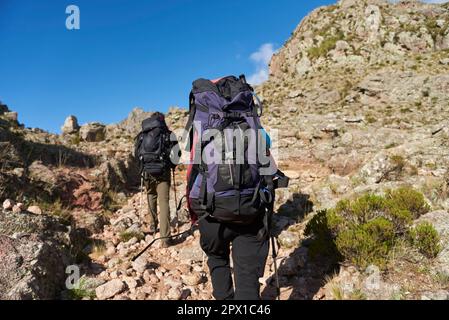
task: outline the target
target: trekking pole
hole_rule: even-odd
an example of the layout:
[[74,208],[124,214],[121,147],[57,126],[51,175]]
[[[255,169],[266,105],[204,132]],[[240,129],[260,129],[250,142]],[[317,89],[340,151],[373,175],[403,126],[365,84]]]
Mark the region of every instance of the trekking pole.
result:
[[136,255],[131,259],[132,262],[136,261],[139,257],[143,255],[155,242],[161,240],[172,239],[176,237],[179,237],[192,231],[197,225],[197,223],[195,223],[187,230],[181,233],[174,235],[166,237],[162,237],[153,239],[149,244]]
[[276,289],[277,300],[280,300],[280,288],[278,271],[277,264],[277,253],[275,245],[275,238],[274,236],[270,234],[272,249],[272,256],[273,260],[275,277]]
[[142,218],[143,199],[143,175],[141,175],[140,193],[140,209],[139,213]]
[[[175,206],[178,203],[177,200],[176,180],[175,177],[175,170],[173,167],[172,171],[173,181],[173,188],[174,194]],[[177,233],[179,230],[179,216],[178,211],[180,210],[176,210],[176,219],[177,219],[176,223],[175,232]]]
[[[274,204],[273,202],[269,204],[268,215],[267,228],[268,234],[269,239],[270,238],[271,242],[272,252],[272,256],[274,268],[275,283],[277,300],[280,300],[280,296],[281,292],[280,287],[278,270],[277,261],[277,254],[275,236],[273,235],[272,226],[272,217],[274,209]],[[272,200],[274,201],[274,195]]]
[[[178,234],[172,235],[168,237],[162,237],[153,239],[151,242],[136,255],[131,259],[132,262],[136,261],[139,257],[143,255],[156,241],[167,239],[172,239],[194,231],[194,228],[199,225],[200,222],[205,219],[209,216],[209,214],[205,214],[192,224],[189,229]],[[178,206],[178,211],[182,204],[183,197],[180,201],[179,205]]]

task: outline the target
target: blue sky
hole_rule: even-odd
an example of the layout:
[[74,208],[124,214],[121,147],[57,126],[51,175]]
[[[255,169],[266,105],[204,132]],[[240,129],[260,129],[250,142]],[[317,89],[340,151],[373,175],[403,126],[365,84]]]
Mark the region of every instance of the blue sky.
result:
[[[29,127],[38,127],[57,133],[66,116],[73,114],[77,116],[80,123],[95,121],[110,123],[119,121],[126,117],[132,108],[139,106],[147,110],[166,110],[172,105],[187,106],[191,82],[199,77],[214,78],[225,75],[246,73],[252,81],[262,81],[266,76],[266,64],[274,50],[282,46],[302,18],[315,7],[334,3],[334,0],[315,0],[309,1],[287,0],[229,0],[223,1],[201,0],[55,0],[0,0],[0,100],[19,113],[19,120]],[[79,6],[81,19],[80,30],[67,30],[65,24],[67,16],[66,7],[71,4]]]

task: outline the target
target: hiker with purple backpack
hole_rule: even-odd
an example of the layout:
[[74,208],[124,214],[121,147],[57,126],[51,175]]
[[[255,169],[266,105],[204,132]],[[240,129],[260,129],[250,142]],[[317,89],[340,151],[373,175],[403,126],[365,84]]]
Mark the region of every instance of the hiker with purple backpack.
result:
[[[238,78],[232,76],[212,81],[204,79],[195,80],[190,97],[189,119],[185,129],[189,132],[189,147],[191,154],[187,177],[187,191],[188,207],[193,221],[199,225],[201,246],[208,258],[208,264],[211,275],[214,297],[219,300],[260,300],[260,289],[259,278],[263,276],[271,238],[274,253],[275,240],[271,235],[271,221],[276,188],[288,186],[288,178],[277,169],[269,150],[270,144],[268,136],[261,126],[260,117],[262,113],[262,107],[252,88],[246,81],[244,75]],[[232,279],[230,258],[231,253],[233,259],[234,283]]]

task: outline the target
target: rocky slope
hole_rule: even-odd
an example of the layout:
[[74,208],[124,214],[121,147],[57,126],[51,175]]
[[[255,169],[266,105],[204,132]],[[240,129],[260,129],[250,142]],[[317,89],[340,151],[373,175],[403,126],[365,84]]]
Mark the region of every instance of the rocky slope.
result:
[[[0,103],[0,157],[1,161],[0,180],[0,198],[3,204],[0,223],[0,234],[2,238],[0,248],[3,257],[15,263],[1,271],[2,276],[0,284],[4,290],[1,299],[28,299],[35,298],[46,299],[68,297],[64,291],[65,267],[76,263],[81,264],[84,272],[95,272],[96,263],[87,256],[96,240],[95,235],[102,232],[105,225],[109,224],[110,215],[118,209],[128,198],[138,191],[140,182],[137,163],[133,157],[134,138],[138,132],[141,121],[152,114],[139,109],[134,109],[127,119],[117,124],[105,125],[98,123],[91,123],[79,126],[75,116],[68,117],[62,127],[62,135],[51,134],[35,128],[27,128],[18,122],[18,113],[10,111],[6,105]],[[168,123],[175,129],[181,126],[180,117],[186,116],[186,111],[173,108],[168,116]],[[47,236],[49,232],[59,226],[64,229],[64,225],[68,226],[67,235],[68,239],[66,243]],[[26,227],[35,223],[36,227],[31,233]],[[47,223],[51,215],[56,217],[55,222]],[[77,235],[76,239],[69,238],[68,233]],[[20,288],[12,287],[17,281]]]
[[[273,58],[270,65],[270,79],[256,89],[265,104],[263,122],[278,145],[279,166],[292,178],[290,188],[278,191],[274,224],[280,247],[278,260],[283,299],[447,299],[449,292],[448,226],[449,194],[449,124],[446,119],[449,113],[449,6],[424,4],[417,1],[402,1],[396,4],[380,0],[341,0],[335,5],[316,9],[299,24],[283,47]],[[178,240],[176,247],[160,249],[157,244],[133,264],[129,259],[151,239],[140,231],[146,227],[146,213],[141,207],[137,166],[132,156],[133,142],[141,121],[150,114],[136,108],[122,123],[107,125],[93,123],[79,126],[75,117],[69,117],[63,125],[63,135],[48,134],[38,129],[29,129],[17,123],[17,114],[0,105],[0,199],[13,198],[18,204],[6,203],[4,216],[13,219],[35,219],[24,211],[37,211],[32,205],[38,205],[46,213],[60,216],[88,240],[76,254],[84,275],[77,289],[62,291],[62,298],[135,299],[211,299],[211,285],[206,264],[198,243],[198,231]],[[412,223],[431,222],[441,238],[441,249],[435,258],[429,259],[408,247],[394,257],[389,268],[380,270],[374,264],[363,270],[346,261],[336,264],[324,256],[311,257],[311,239],[305,228],[319,210],[332,208],[342,199],[350,199],[368,192],[379,194],[401,186],[410,186],[423,193],[431,210]],[[36,241],[19,238],[0,220],[0,253],[10,251],[2,248],[14,247],[17,254],[7,258],[20,261],[23,252]],[[270,257],[261,284],[264,299],[274,299],[273,262]],[[183,127],[187,114],[185,109],[172,108],[167,115],[169,126],[175,130]],[[181,166],[176,177],[179,198],[185,187],[184,180],[185,173]],[[10,269],[0,286],[7,286],[19,276]],[[170,198],[174,228],[177,221],[173,190]],[[181,231],[189,228],[185,212],[180,212]],[[21,264],[20,270],[30,271],[28,264]],[[57,252],[60,244],[52,242]],[[26,297],[49,297],[45,294]]]
[[[339,197],[349,193],[380,189],[384,186],[407,182],[423,190],[431,201],[440,208],[449,209],[444,190],[448,167],[447,150],[449,99],[447,92],[449,85],[449,50],[448,5],[428,5],[415,1],[404,1],[394,5],[386,1],[347,1],[328,7],[318,8],[302,21],[286,44],[271,60],[271,79],[257,89],[267,104],[265,122],[267,127],[279,130],[279,154],[287,160],[296,159],[304,187],[318,207],[331,207]],[[284,130],[285,126],[295,130]]]
[[[449,42],[448,5],[429,5],[414,1],[402,1],[395,5],[385,1],[358,1],[342,0],[333,6],[318,8],[302,21],[284,46],[273,58],[270,65],[270,79],[257,89],[267,104],[265,122],[266,127],[279,130],[279,150],[284,168],[294,171],[299,176],[298,187],[290,188],[289,201],[295,203],[294,196],[302,200],[304,195],[314,204],[314,210],[333,208],[341,198],[351,198],[367,192],[382,193],[387,189],[407,185],[421,191],[435,210],[441,209],[434,224],[445,240],[449,202],[448,140],[449,84]],[[445,279],[439,271],[420,272],[401,267],[398,260],[396,267],[399,272],[376,273],[379,285],[377,290],[370,290],[360,284],[367,279],[369,284],[371,272],[342,269],[339,274],[315,298],[377,298],[390,299],[394,297],[426,299],[447,297],[447,281],[424,281],[422,277]],[[437,260],[447,261],[443,250]],[[298,204],[299,212],[305,208],[302,204]],[[422,280],[419,285],[414,276]],[[302,232],[294,232],[301,238]],[[418,261],[419,265],[429,262]]]

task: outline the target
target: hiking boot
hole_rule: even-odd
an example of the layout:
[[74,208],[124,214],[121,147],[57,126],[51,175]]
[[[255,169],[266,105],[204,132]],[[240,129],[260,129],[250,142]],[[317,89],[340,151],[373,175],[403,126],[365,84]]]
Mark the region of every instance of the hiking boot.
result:
[[173,239],[165,239],[167,240],[162,240],[161,247],[162,248],[167,248],[174,245],[173,241],[171,240]]

